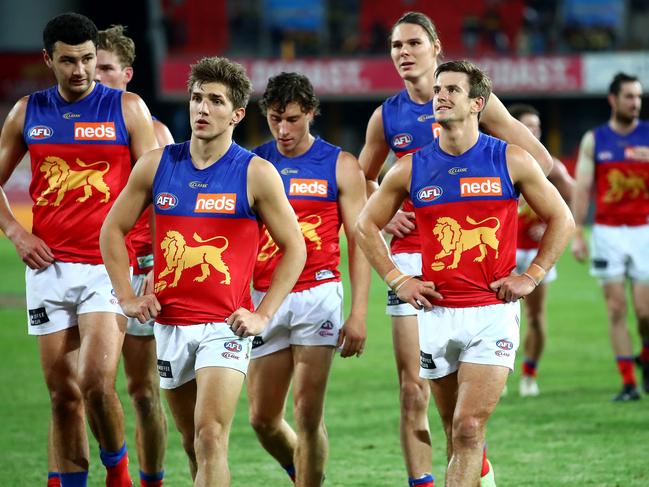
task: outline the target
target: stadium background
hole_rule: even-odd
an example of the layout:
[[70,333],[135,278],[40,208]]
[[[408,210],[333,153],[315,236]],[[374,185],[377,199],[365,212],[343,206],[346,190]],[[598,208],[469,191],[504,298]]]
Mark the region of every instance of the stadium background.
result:
[[[572,170],[579,140],[583,132],[609,118],[605,94],[612,75],[620,69],[637,75],[649,87],[649,0],[456,0],[450,4],[435,0],[159,0],[86,2],[67,0],[24,2],[0,1],[0,120],[4,118],[17,98],[53,83],[40,53],[42,28],[50,17],[66,11],[77,11],[91,17],[101,29],[117,23],[128,26],[128,34],[136,40],[135,77],[129,88],[142,96],[156,116],[169,125],[177,141],[189,137],[185,84],[189,64],[204,55],[225,55],[244,63],[259,94],[269,76],[284,70],[298,70],[310,76],[322,101],[322,114],[316,121],[313,131],[357,155],[362,145],[368,118],[382,100],[403,87],[387,55],[389,26],[407,9],[425,12],[435,21],[447,59],[468,57],[485,67],[494,80],[494,90],[505,103],[528,102],[540,109],[546,147]],[[649,412],[645,401],[615,406],[608,401],[619,385],[607,337],[605,312],[600,292],[586,270],[567,255],[561,261],[559,282],[553,284],[549,301],[550,337],[540,371],[541,397],[522,401],[516,394],[517,372],[510,380],[510,393],[502,402],[490,424],[489,440],[500,486],[649,485],[646,446],[649,442]],[[398,444],[398,403],[388,319],[383,314],[383,284],[374,282],[370,307],[368,352],[362,359],[336,360],[327,401],[327,421],[332,444],[327,483],[334,486],[403,485],[405,476]],[[3,371],[0,387],[0,415],[5,419],[0,427],[0,486],[43,485],[48,404],[39,366],[35,340],[25,335],[23,268],[8,240],[0,239],[0,342]],[[232,433],[230,460],[234,484],[287,485],[282,473],[257,444],[247,424],[243,397]],[[5,187],[15,212],[28,221],[29,166],[23,163]],[[254,100],[234,139],[248,148],[270,137]],[[169,485],[188,485],[185,464],[178,437],[171,426],[167,467]],[[436,476],[443,477],[443,439],[435,411],[431,410]],[[90,485],[101,485],[101,476],[95,462]],[[126,406],[132,440],[132,415]],[[120,380],[123,402],[128,400]]]

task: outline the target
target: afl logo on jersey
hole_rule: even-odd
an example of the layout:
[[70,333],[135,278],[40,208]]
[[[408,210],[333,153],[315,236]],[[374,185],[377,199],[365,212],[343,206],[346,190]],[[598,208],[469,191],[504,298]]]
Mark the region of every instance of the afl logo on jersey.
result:
[[439,198],[444,193],[441,187],[435,185],[433,186],[428,186],[422,189],[417,192],[417,199],[424,202],[428,202],[433,201]]
[[412,142],[413,138],[410,134],[406,133],[402,133],[393,137],[392,143],[394,147],[401,149],[408,147]]
[[178,200],[176,196],[170,193],[159,193],[155,199],[155,203],[158,208],[162,210],[168,210],[173,208],[177,206]]
[[53,135],[53,130],[49,127],[41,125],[32,127],[29,131],[29,137],[33,139],[47,139]]

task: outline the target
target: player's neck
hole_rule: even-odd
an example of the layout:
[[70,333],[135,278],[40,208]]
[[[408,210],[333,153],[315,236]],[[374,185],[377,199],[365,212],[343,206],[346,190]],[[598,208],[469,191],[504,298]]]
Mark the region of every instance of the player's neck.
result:
[[628,119],[623,119],[613,115],[609,121],[609,125],[612,130],[616,133],[621,135],[625,135],[632,132],[638,126],[639,120],[638,118]]
[[93,91],[96,85],[94,80],[90,85],[88,89],[84,92],[80,94],[72,92],[63,91],[60,84],[57,85],[58,92],[62,99],[69,103],[77,102],[81,100],[90,95]]
[[223,133],[219,136],[209,140],[202,139],[192,136],[190,143],[190,154],[193,165],[198,169],[204,169],[218,162],[223,155],[228,151],[232,143],[232,134]]
[[467,151],[477,143],[479,135],[479,131],[476,122],[470,119],[463,121],[458,121],[442,124],[442,129],[440,133],[439,142],[440,148],[448,154],[455,156],[461,155]]
[[434,77],[425,75],[415,80],[404,80],[406,89],[411,100],[416,103],[423,104],[432,101],[433,95]]

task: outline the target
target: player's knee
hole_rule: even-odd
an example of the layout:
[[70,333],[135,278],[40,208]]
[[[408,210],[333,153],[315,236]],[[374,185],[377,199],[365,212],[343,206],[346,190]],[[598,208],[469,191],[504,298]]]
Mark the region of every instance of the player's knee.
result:
[[202,452],[208,455],[214,454],[220,452],[224,452],[227,446],[228,440],[228,428],[224,425],[218,422],[213,422],[197,427],[194,442],[194,448],[196,452]]
[[139,416],[142,418],[148,418],[161,412],[161,404],[158,389],[153,387],[151,384],[129,384],[128,391],[133,403],[134,408]]
[[484,421],[476,416],[468,415],[456,417],[453,422],[452,435],[454,447],[475,448],[482,445],[484,433]]
[[259,411],[251,411],[249,414],[249,421],[252,428],[258,435],[265,436],[274,433],[279,427],[281,418],[277,418]]
[[106,407],[108,398],[115,393],[113,382],[102,380],[83,380],[80,385],[84,401],[87,407],[92,410]]
[[323,412],[322,408],[310,403],[309,401],[302,400],[298,400],[294,408],[294,414],[296,426],[298,433],[313,434],[319,431],[322,426],[323,418]]
[[51,406],[52,414],[54,418],[68,418],[76,416],[83,418],[84,416],[84,408],[81,394],[71,389],[67,390],[55,390],[50,392]]
[[426,413],[428,405],[430,393],[428,386],[425,382],[417,381],[402,381],[400,388],[400,399],[402,411],[407,414],[417,414],[422,412]]

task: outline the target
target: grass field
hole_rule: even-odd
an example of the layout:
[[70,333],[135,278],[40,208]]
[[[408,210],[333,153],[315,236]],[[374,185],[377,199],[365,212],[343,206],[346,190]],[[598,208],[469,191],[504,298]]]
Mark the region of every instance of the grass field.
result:
[[[559,266],[560,279],[551,285],[549,341],[540,369],[541,397],[521,399],[517,396],[518,369],[509,379],[509,395],[503,398],[488,426],[489,451],[499,487],[520,486],[649,486],[649,396],[629,405],[609,402],[620,385],[607,336],[604,305],[597,285],[587,274],[587,269],[565,255]],[[326,414],[331,450],[327,471],[327,485],[339,487],[407,485],[398,439],[398,393],[390,340],[390,324],[384,313],[384,286],[375,280],[371,295],[367,350],[363,358],[336,359],[328,393]],[[46,458],[46,434],[49,412],[47,395],[40,371],[36,340],[27,336],[23,296],[24,270],[8,240],[0,237],[0,342],[3,371],[0,388],[0,415],[3,419],[0,434],[0,487],[45,486]],[[262,485],[270,487],[290,485],[282,469],[262,450],[247,422],[245,394],[241,399],[231,436],[230,459],[233,486]],[[166,466],[168,486],[191,486],[181,444],[169,414],[170,428]],[[434,451],[434,473],[440,486],[444,483],[444,439],[434,407],[430,412]],[[91,448],[92,461],[89,486],[103,486],[103,468],[98,463],[98,450],[93,440]],[[122,379],[117,383],[127,415],[128,443],[133,446],[133,416]],[[131,450],[131,469],[134,479],[137,471],[134,449]]]

